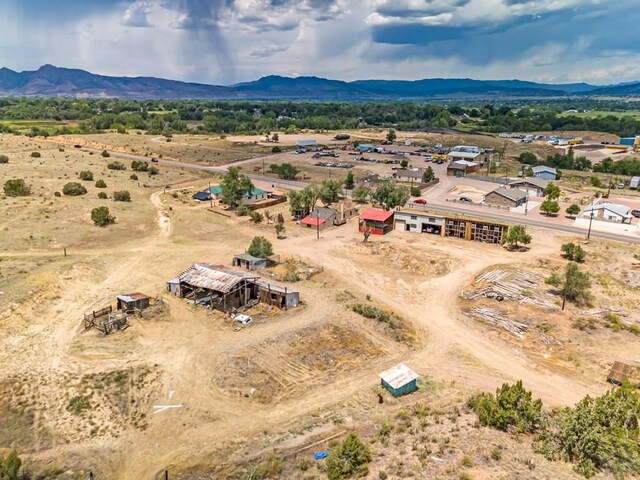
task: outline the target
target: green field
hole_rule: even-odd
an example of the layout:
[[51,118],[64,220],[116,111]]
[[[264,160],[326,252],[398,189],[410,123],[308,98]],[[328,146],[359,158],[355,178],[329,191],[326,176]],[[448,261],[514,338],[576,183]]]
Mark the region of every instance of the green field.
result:
[[53,130],[65,126],[65,122],[50,120],[0,120],[0,122],[8,126],[12,129],[22,132],[26,131],[30,131],[32,128],[36,128],[46,130]]
[[566,112],[559,114],[560,117],[566,117],[573,116],[583,118],[593,118],[609,116],[620,117],[631,117],[637,120],[640,120],[640,110],[611,111],[603,110],[593,110],[586,112],[580,112],[576,113]]

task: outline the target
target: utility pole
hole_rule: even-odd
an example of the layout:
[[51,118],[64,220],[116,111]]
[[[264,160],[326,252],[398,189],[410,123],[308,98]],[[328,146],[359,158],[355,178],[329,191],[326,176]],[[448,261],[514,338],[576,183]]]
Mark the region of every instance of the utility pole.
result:
[[317,239],[320,239],[319,230],[319,224],[320,226],[319,217],[319,210],[316,206],[316,216],[317,234]]
[[612,184],[612,174],[610,174],[609,181],[608,189],[607,198],[609,198]]
[[208,188],[210,200],[210,207],[213,208],[213,197],[212,195],[210,181],[209,184],[209,188]]
[[588,241],[590,239],[590,235],[591,231],[592,223],[594,215],[593,208],[594,208],[593,203],[591,206],[590,219],[588,231],[587,238]]

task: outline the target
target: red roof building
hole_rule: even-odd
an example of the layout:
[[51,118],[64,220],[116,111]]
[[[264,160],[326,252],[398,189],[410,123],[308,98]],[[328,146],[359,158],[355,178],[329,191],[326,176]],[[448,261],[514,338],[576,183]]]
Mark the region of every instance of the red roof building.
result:
[[300,224],[307,227],[316,227],[324,225],[327,221],[325,219],[309,215],[300,220]]
[[390,232],[393,228],[393,224],[394,212],[390,210],[388,211],[371,208],[359,214],[359,231],[363,232],[367,229],[371,234],[382,235]]

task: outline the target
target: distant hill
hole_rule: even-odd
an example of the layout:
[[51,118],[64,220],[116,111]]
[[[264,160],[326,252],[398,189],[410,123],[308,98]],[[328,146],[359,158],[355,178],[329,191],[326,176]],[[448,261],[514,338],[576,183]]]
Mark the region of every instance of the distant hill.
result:
[[568,84],[546,84],[517,80],[487,80],[434,78],[413,81],[363,80],[348,82],[308,76],[292,78],[273,75],[264,77],[254,81],[227,86],[220,86],[185,82],[149,77],[115,77],[99,75],[82,70],[45,65],[34,71],[16,72],[7,68],[0,68],[0,96],[18,96],[113,97],[135,99],[167,98],[172,99],[248,99],[331,100],[353,101],[372,100],[387,100],[472,97],[481,98],[538,97],[559,97],[573,95],[627,95],[640,94],[640,83],[624,84],[602,87],[582,83]]
[[638,83],[623,84],[610,86],[594,89],[589,93],[595,95],[600,95],[623,96],[640,95],[640,82]]

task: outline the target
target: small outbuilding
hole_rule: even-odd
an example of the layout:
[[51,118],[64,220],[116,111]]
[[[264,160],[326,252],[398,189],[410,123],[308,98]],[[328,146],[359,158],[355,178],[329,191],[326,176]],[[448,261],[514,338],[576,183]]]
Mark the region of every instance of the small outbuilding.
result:
[[638,189],[638,188],[640,185],[640,176],[634,176],[633,178],[632,176],[629,186],[629,188],[634,189]]
[[372,208],[367,210],[366,210],[359,215],[359,231],[363,233],[366,229],[372,234],[379,235],[383,235],[388,233],[393,230],[394,216],[394,212],[390,210],[388,211]]
[[411,393],[417,390],[417,380],[420,376],[402,363],[401,363],[379,374],[381,381],[381,385],[391,393],[394,397],[398,397],[407,394]]
[[296,143],[298,147],[313,147],[317,145],[317,141],[314,139],[301,139],[296,141]]
[[167,288],[167,292],[174,295],[179,295],[180,291],[180,279],[176,278],[168,281],[167,280],[166,286]]
[[258,281],[256,284],[258,288],[259,299],[261,303],[286,309],[297,307],[300,302],[300,297],[299,292],[289,289],[289,288],[262,281]]
[[117,303],[116,309],[119,310],[126,311],[143,310],[149,307],[150,303],[150,297],[141,293],[135,292],[137,293],[125,294],[121,294],[116,297]]
[[238,254],[233,257],[232,265],[235,267],[239,267],[246,270],[258,270],[267,267],[267,259],[253,256],[247,253],[242,254]]
[[608,382],[616,385],[620,385],[632,375],[634,371],[634,367],[619,361],[615,361],[607,377]]
[[206,191],[202,191],[196,193],[192,195],[193,200],[204,201],[208,201],[210,200],[212,196],[210,192]]

